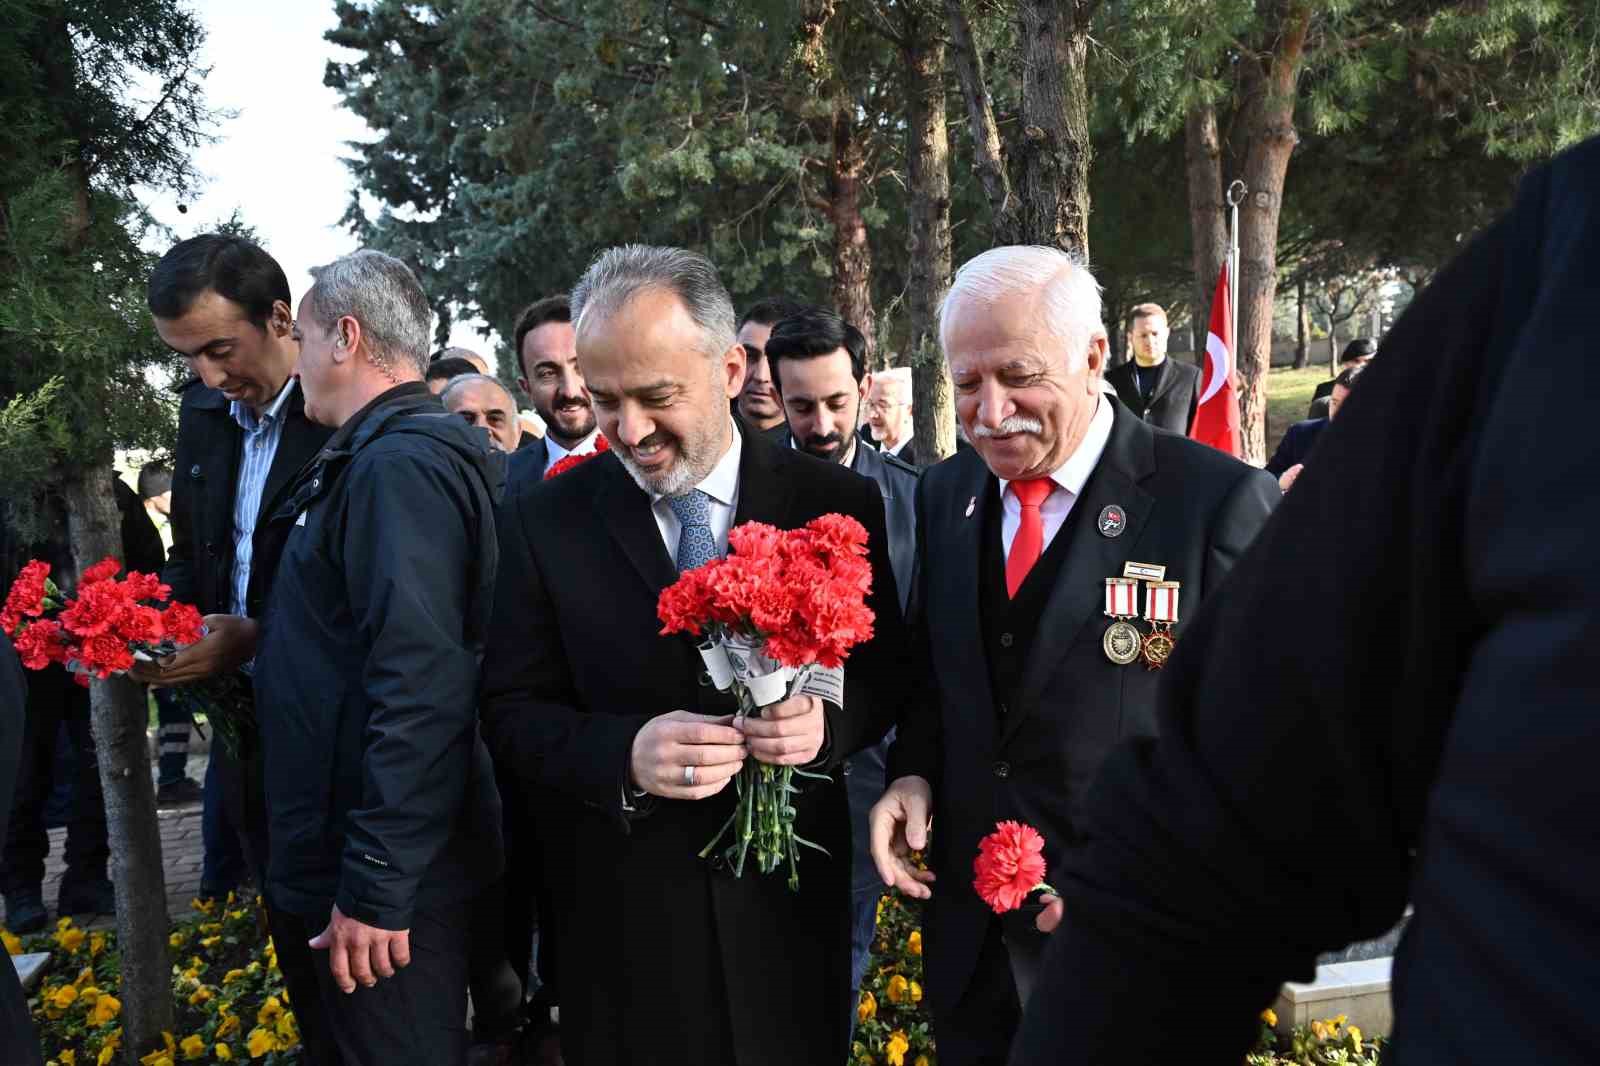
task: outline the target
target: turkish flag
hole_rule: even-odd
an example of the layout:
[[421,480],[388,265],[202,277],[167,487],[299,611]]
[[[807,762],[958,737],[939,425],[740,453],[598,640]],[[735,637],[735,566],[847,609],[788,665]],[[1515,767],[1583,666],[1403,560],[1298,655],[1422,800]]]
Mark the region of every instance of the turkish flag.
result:
[[1228,269],[1224,262],[1212,303],[1206,346],[1206,359],[1202,369],[1200,398],[1189,437],[1237,457],[1241,456],[1240,420],[1237,395],[1234,382],[1235,348],[1230,310],[1231,306]]

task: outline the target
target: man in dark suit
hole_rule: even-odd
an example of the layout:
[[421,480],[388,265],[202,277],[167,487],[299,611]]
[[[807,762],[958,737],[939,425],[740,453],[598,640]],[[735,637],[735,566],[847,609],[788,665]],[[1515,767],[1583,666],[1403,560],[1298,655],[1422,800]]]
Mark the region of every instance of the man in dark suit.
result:
[[[1096,284],[1087,271],[1053,248],[997,248],[963,266],[941,310],[941,341],[951,369],[959,417],[975,447],[923,473],[918,500],[919,556],[925,560],[913,609],[938,694],[931,706],[911,705],[889,757],[891,786],[872,813],[872,851],[886,882],[928,900],[924,929],[927,983],[942,1063],[960,1066],[1003,1062],[1045,942],[1033,908],[995,916],[971,887],[978,841],[1005,818],[1027,823],[1043,834],[1048,868],[1057,869],[1083,841],[1082,806],[1090,778],[1119,738],[1151,734],[1159,665],[1171,639],[1184,640],[1183,614],[1160,606],[1180,591],[1185,612],[1211,593],[1266,520],[1279,494],[1270,477],[1210,448],[1150,428],[1098,388],[1106,347]],[[1151,578],[1144,620],[1137,596],[1127,596],[1127,624],[1108,630],[1108,579]],[[917,870],[905,856],[926,846],[932,817],[931,873]],[[1064,315],[1040,315],[1039,307],[1070,308]]]
[[[297,357],[287,277],[263,249],[243,237],[211,234],[179,242],[158,262],[149,282],[148,300],[158,333],[197,377],[182,389],[171,513],[172,549],[162,576],[176,599],[196,606],[206,616],[207,638],[155,666],[135,670],[137,679],[173,687],[247,668],[254,658],[262,613],[288,530],[271,528],[265,520],[303,466],[317,453],[332,431],[306,419],[303,395],[292,375]],[[249,758],[237,760],[216,743],[207,774],[218,774],[232,831],[239,835],[257,885],[265,885],[267,823],[259,747]],[[310,1063],[340,1062],[319,1007],[310,951],[302,939],[281,936],[275,941]]]
[[1122,365],[1105,372],[1105,380],[1112,385],[1122,403],[1134,416],[1160,428],[1185,436],[1189,434],[1198,404],[1200,380],[1199,367],[1167,358],[1169,329],[1165,312],[1158,304],[1147,303],[1136,306],[1131,313],[1129,337],[1133,358]]
[[782,402],[773,385],[772,374],[765,358],[765,345],[772,329],[778,321],[801,310],[803,305],[785,296],[769,296],[756,301],[740,316],[737,338],[744,347],[746,355],[746,376],[734,405],[735,414],[748,426],[762,433],[772,442],[782,444],[788,433]]
[[[1369,338],[1357,338],[1349,343],[1343,351],[1340,358],[1340,373],[1366,365],[1375,356],[1377,349],[1376,342]],[[1308,412],[1308,420],[1326,417],[1329,413],[1330,400],[1338,379],[1336,377],[1320,383],[1316,386]]]
[[591,401],[578,365],[568,295],[558,294],[536,301],[521,312],[513,334],[522,374],[517,383],[546,425],[545,436],[524,444],[513,453],[508,464],[508,487],[514,488],[527,481],[539,482],[550,467],[568,455],[594,452],[599,431]]
[[[574,1064],[814,1066],[846,1057],[849,995],[849,831],[845,790],[840,780],[810,781],[795,798],[798,833],[828,850],[804,852],[797,890],[748,868],[741,878],[698,856],[730,816],[736,797],[728,785],[747,759],[828,770],[882,733],[904,684],[905,639],[877,487],[845,470],[772,444],[732,418],[728,406],[744,378],[744,349],[736,340],[733,307],[710,262],[689,251],[632,245],[603,252],[573,291],[580,363],[612,450],[546,483],[523,485],[503,507],[496,619],[484,669],[483,716],[490,743],[519,776],[563,795],[569,854],[556,895],[566,928],[582,931],[583,953],[564,956],[560,1007],[564,1058]],[[738,721],[730,698],[712,687],[692,639],[661,636],[656,601],[679,572],[721,554],[733,525],[754,520],[790,529],[833,511],[855,517],[868,529],[875,636],[853,651],[845,668],[844,709],[801,693]]]
[[[837,463],[875,481],[883,498],[891,562],[904,613],[917,571],[914,496],[919,472],[896,457],[871,447],[855,433],[865,386],[866,341],[860,331],[832,311],[808,307],[775,323],[766,342],[766,356],[789,426],[789,445],[825,461]],[[884,790],[888,739],[884,737],[851,757],[843,765],[849,795],[853,852],[852,988],[858,986],[870,956],[878,900],[884,891],[868,850],[867,814]]]
[[1280,490],[1287,492],[1300,475],[1313,447],[1348,396],[1356,379],[1361,373],[1363,364],[1356,364],[1344,370],[1334,382],[1327,404],[1328,414],[1321,418],[1315,418],[1295,423],[1290,426],[1264,468],[1279,479]]
[[1308,980],[1318,954],[1391,927],[1409,902],[1415,907],[1394,962],[1394,1062],[1573,1066],[1594,1061],[1600,1026],[1592,1001],[1600,878],[1599,674],[1594,670],[1600,578],[1593,544],[1600,499],[1591,489],[1598,445],[1588,425],[1558,414],[1600,387],[1600,365],[1571,357],[1600,343],[1592,309],[1600,284],[1600,140],[1592,140],[1525,178],[1516,206],[1422,291],[1385,339],[1385,352],[1319,445],[1318,458],[1179,648],[1162,693],[1160,740],[1127,745],[1109,757],[1089,802],[1090,847],[1052,878],[1068,901],[1012,1061],[1109,1064],[1239,1061],[1260,1031],[1256,1016],[1285,980]]

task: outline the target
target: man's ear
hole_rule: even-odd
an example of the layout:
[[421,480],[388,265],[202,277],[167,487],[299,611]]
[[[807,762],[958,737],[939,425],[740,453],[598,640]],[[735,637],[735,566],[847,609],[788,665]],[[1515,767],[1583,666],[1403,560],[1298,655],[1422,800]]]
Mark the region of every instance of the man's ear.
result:
[[739,395],[745,382],[747,373],[746,354],[742,344],[735,342],[721,355],[725,377],[725,390],[727,398],[731,400]]
[[275,300],[268,317],[268,328],[271,334],[281,339],[289,337],[293,329],[293,314],[288,304],[281,300]]

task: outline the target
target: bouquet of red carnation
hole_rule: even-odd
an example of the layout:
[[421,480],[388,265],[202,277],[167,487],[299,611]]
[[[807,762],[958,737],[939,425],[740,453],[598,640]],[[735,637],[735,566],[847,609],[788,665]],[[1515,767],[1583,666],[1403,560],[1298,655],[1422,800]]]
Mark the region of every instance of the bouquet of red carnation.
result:
[[604,434],[596,434],[595,448],[592,452],[570,454],[556,461],[544,474],[543,480],[549,480],[560,474],[564,473],[604,452],[609,451],[609,444]]
[[102,678],[127,672],[137,661],[151,661],[203,637],[202,617],[192,605],[168,601],[172,590],[155,576],[131,571],[121,580],[115,579],[123,564],[111,556],[83,571],[75,597],[64,597],[49,576],[51,567],[37,559],[25,564],[9,591],[0,614],[0,625],[11,637],[25,667],[38,670],[57,662],[73,673],[77,682],[87,687],[90,674]]
[[[657,601],[662,634],[687,633],[703,638],[699,649],[710,677],[720,690],[735,692],[740,717],[751,715],[800,691],[819,695],[840,690],[842,665],[852,647],[872,637],[874,614],[865,602],[872,580],[865,527],[851,517],[828,513],[800,529],[783,531],[762,523],[746,523],[730,530],[728,557],[682,573]],[[738,877],[753,845],[762,874],[787,863],[790,889],[798,889],[798,846],[821,847],[795,834],[794,775],[826,779],[824,775],[748,761],[736,779],[738,797],[733,814],[701,853],[706,858],[731,829],[734,838],[721,855]]]
[[1009,820],[998,822],[995,831],[980,840],[978,856],[974,860],[974,890],[997,915],[1018,909],[1030,893],[1041,890],[1055,894],[1055,889],[1045,882],[1046,864],[1043,855],[1044,839],[1034,828],[1024,823]]

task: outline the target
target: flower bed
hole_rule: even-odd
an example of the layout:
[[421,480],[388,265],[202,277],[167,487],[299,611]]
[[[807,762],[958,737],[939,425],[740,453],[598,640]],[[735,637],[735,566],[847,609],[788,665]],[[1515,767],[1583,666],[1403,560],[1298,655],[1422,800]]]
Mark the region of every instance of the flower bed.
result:
[[[165,1036],[166,1046],[141,1057],[141,1066],[173,1066],[185,1062],[255,1061],[265,1066],[286,1066],[300,1061],[298,1030],[257,897],[236,900],[231,893],[225,901],[193,901],[194,915],[174,924],[170,939],[176,1028]],[[63,918],[54,933],[20,940],[5,933],[5,945],[11,954],[43,950],[52,953],[29,1005],[47,1061],[58,1066],[103,1066],[120,1060],[121,1039],[120,962],[113,932],[86,932]]]

